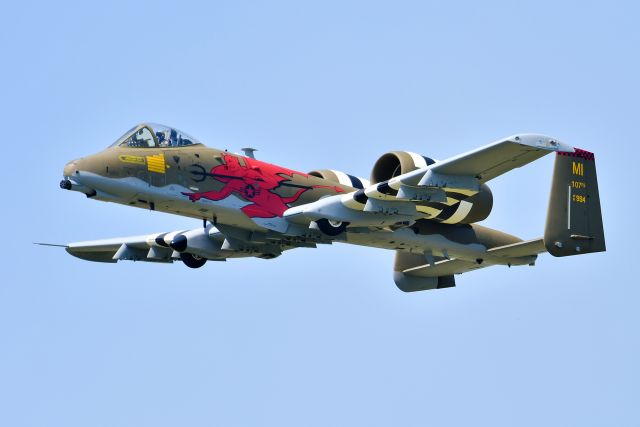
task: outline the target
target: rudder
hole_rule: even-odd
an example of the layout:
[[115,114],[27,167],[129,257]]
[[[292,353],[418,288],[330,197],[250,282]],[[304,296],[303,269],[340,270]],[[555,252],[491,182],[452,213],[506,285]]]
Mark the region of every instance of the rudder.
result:
[[605,251],[606,250],[597,180],[594,154],[580,149],[576,148],[574,152],[557,152],[554,169],[544,237],[544,242],[546,250],[553,255],[558,257]]

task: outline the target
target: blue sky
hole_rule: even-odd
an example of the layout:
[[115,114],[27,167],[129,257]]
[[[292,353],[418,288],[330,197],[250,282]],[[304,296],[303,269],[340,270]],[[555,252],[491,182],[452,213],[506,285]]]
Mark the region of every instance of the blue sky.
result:
[[[633,193],[640,86],[638,8],[634,2],[237,2],[111,2],[101,4],[27,1],[4,4],[0,39],[0,109],[6,166],[0,172],[6,189],[2,217],[6,228],[0,297],[0,424],[10,426],[159,426],[348,425],[635,426],[639,424],[639,323],[635,233],[638,205]],[[518,132],[541,132],[596,153],[608,252],[564,259],[541,255],[535,268],[492,268],[459,276],[455,289],[411,294],[399,292],[392,281],[392,252],[340,245],[290,252],[275,260],[235,260],[192,271],[182,265],[102,264],[82,262],[57,249],[32,246],[31,241],[66,242],[173,230],[199,226],[193,220],[93,201],[57,188],[65,162],[102,149],[141,120],[175,125],[211,146],[233,150],[254,145],[259,158],[303,171],[328,167],[367,177],[376,159],[386,151],[403,149],[442,159]],[[495,207],[486,224],[529,239],[542,235],[553,161],[551,156],[492,181]]]

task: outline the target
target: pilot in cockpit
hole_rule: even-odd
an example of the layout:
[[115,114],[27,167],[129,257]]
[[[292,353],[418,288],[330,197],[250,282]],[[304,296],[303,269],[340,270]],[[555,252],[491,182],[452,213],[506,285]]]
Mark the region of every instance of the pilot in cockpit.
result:
[[170,129],[170,146],[177,146],[178,144],[178,138],[177,131],[174,129]]
[[168,147],[169,145],[168,130],[163,130],[165,131],[158,131],[156,132],[156,136],[158,141],[158,145],[161,147]]
[[152,147],[156,145],[153,139],[152,135],[146,127],[139,130],[132,135],[130,141],[128,145],[131,147]]
[[157,140],[158,138],[158,143],[160,147],[171,147],[179,145],[177,139],[177,134],[176,130],[172,129],[166,129],[161,131],[156,132]]

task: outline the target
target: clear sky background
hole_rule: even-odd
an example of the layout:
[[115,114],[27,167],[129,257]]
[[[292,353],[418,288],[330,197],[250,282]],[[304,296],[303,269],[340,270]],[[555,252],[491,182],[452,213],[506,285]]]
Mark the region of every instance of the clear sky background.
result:
[[[7,426],[470,426],[640,426],[638,241],[637,156],[640,84],[638,10],[635,2],[415,2],[333,1],[311,2],[41,2],[24,1],[3,3],[0,31],[0,114],[4,167],[2,278],[0,282],[0,425]],[[458,276],[455,289],[403,294],[392,281],[393,252],[341,245],[293,251],[271,261],[249,259],[209,264],[195,271],[182,266],[123,262],[116,265],[83,262],[56,248],[32,246],[34,240],[60,243],[198,227],[198,221],[91,200],[57,188],[65,162],[103,149],[141,120],[177,126],[211,146],[237,151],[246,145],[258,148],[258,158],[303,171],[328,167],[367,177],[377,157],[398,148],[443,159],[518,132],[540,132],[596,153],[608,252],[562,259],[541,255],[537,267],[493,268]],[[491,181],[496,205],[486,224],[529,239],[542,235],[553,161],[551,156]]]

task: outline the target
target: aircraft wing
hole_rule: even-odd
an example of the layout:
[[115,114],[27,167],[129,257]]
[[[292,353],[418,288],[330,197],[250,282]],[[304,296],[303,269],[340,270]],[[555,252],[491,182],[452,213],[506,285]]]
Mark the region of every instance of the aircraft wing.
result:
[[426,218],[448,223],[473,222],[483,219],[471,214],[474,206],[491,205],[490,192],[484,183],[504,173],[527,164],[551,152],[574,152],[573,148],[554,139],[543,135],[523,134],[510,137],[469,152],[405,173],[348,194],[331,196],[314,202],[288,209],[284,217],[293,222],[302,223],[323,219],[346,222],[360,226],[386,226]]
[[259,233],[237,228],[222,224],[215,226],[208,224],[205,226],[190,230],[183,230],[145,235],[104,239],[70,243],[66,245],[48,245],[64,247],[69,254],[82,259],[91,261],[113,263],[123,260],[166,263],[171,263],[176,260],[188,262],[185,258],[189,253],[199,259],[206,259],[214,261],[223,261],[228,258],[255,257],[269,259],[279,256],[283,251],[300,247],[313,248],[317,245],[331,242],[317,232],[296,239],[273,232]]
[[516,135],[497,142],[451,158],[433,165],[429,168],[430,172],[451,176],[459,175],[476,177],[480,183],[486,182],[515,168],[523,166],[544,156],[552,151],[569,152],[574,152],[574,149],[552,138],[540,135],[526,134],[524,135]]
[[[179,258],[179,254],[174,257],[174,250],[168,247],[162,238],[171,233],[156,233],[149,235],[133,236],[69,243],[65,248],[68,253],[76,257],[86,260],[92,261],[114,263],[120,260],[129,260],[151,262],[160,262],[169,263],[173,262],[174,258]],[[156,242],[156,239],[166,245],[162,246]]]

